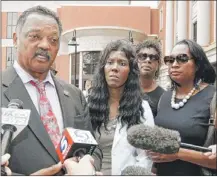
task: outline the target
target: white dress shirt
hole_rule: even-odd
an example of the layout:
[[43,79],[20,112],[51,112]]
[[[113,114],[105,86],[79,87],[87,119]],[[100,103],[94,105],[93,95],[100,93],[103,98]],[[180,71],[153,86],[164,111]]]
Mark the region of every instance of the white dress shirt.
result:
[[[59,100],[54,82],[51,76],[51,75],[50,71],[49,71],[44,81],[42,82],[47,82],[47,84],[45,86],[46,95],[49,101],[53,112],[56,117],[59,128],[61,133],[62,133],[63,129],[63,120],[62,113]],[[34,78],[21,67],[17,61],[14,61],[14,65],[13,66],[24,84],[24,85],[30,96],[40,116],[39,107],[39,100],[40,96],[38,91],[35,86],[34,86],[30,83],[29,83],[31,80],[36,81],[38,81]]]
[[[151,171],[152,165],[153,163],[151,159],[149,158],[144,150],[136,148],[129,144],[127,138],[127,126],[122,127],[121,123],[122,122],[118,121],[115,132],[112,149],[111,153],[112,155],[112,175],[121,175],[121,172],[128,166],[132,166],[130,165],[136,166],[140,166],[145,168],[149,171]],[[152,112],[150,107],[147,101],[143,100],[142,105],[144,109],[144,120],[141,116],[141,120],[143,124],[153,127],[154,125],[154,120]]]

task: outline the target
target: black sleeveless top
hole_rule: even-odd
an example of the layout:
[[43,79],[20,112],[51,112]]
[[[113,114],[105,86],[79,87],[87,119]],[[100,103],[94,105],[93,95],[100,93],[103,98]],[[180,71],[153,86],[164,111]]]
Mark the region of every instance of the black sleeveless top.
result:
[[[162,127],[179,131],[181,137],[181,141],[184,143],[195,144],[193,145],[203,146],[206,138],[208,127],[201,124],[207,124],[210,117],[210,105],[213,95],[215,91],[215,87],[210,85],[194,95],[193,95],[183,107],[177,110],[171,108],[171,101],[172,91],[168,91],[164,93],[160,101],[158,113],[155,119],[155,124]],[[177,176],[178,175],[186,176],[195,175],[197,176],[200,175],[200,166],[185,161],[177,160],[176,161],[164,163],[160,163],[156,164],[157,170],[157,175],[162,175],[166,176],[171,175]],[[180,100],[176,98],[175,103],[180,102]]]

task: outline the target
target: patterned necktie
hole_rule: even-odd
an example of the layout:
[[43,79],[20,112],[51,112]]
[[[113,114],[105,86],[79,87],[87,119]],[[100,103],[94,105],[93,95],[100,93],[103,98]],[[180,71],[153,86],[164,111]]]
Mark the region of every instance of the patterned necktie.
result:
[[53,112],[49,101],[46,95],[45,86],[46,83],[40,82],[38,82],[30,81],[31,84],[36,87],[40,95],[39,103],[39,107],[41,119],[45,128],[51,139],[55,147],[56,148],[59,143],[61,137],[59,127],[57,123],[57,120]]

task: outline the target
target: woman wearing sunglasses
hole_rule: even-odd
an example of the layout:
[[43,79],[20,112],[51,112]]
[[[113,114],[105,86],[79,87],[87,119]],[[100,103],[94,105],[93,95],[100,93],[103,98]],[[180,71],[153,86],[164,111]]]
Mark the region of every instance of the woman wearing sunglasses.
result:
[[[168,71],[172,84],[172,89],[164,93],[161,98],[158,107],[158,112],[155,120],[155,124],[162,127],[179,131],[182,142],[196,145],[203,146],[206,138],[208,127],[208,121],[210,117],[210,105],[215,89],[213,85],[212,85],[215,81],[216,74],[214,69],[207,58],[207,57],[201,46],[190,40],[182,40],[177,43],[172,50],[170,56],[164,56],[164,62],[168,67]],[[169,155],[150,152],[147,153],[156,164],[157,170],[157,175],[174,175],[174,176],[178,175],[187,176],[193,175],[200,176],[200,167],[207,167],[214,166],[216,160],[210,159],[201,152],[198,151],[180,148],[179,152],[174,154]]]

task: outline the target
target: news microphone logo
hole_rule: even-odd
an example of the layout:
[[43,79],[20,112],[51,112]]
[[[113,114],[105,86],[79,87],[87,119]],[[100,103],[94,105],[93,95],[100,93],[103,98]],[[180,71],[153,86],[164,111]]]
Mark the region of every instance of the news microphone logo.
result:
[[68,146],[68,143],[66,137],[64,136],[61,141],[60,145],[61,153],[64,154],[65,153]]
[[1,108],[1,120],[2,126],[5,125],[12,125],[16,126],[17,130],[18,131],[14,132],[13,138],[15,138],[28,124],[30,116],[31,111],[30,110],[22,109],[6,108]]
[[71,137],[70,136],[69,131],[68,133],[67,128],[63,133],[62,139],[61,140],[56,150],[60,160],[61,160],[62,163],[66,158],[72,145],[73,145],[73,141]]
[[70,128],[66,128],[63,133],[61,140],[58,146],[57,147],[56,151],[61,162],[63,162],[66,158],[78,156],[81,157],[86,154],[88,154],[92,155],[93,151],[94,151],[97,144],[96,140],[93,138],[92,134],[88,131]]

